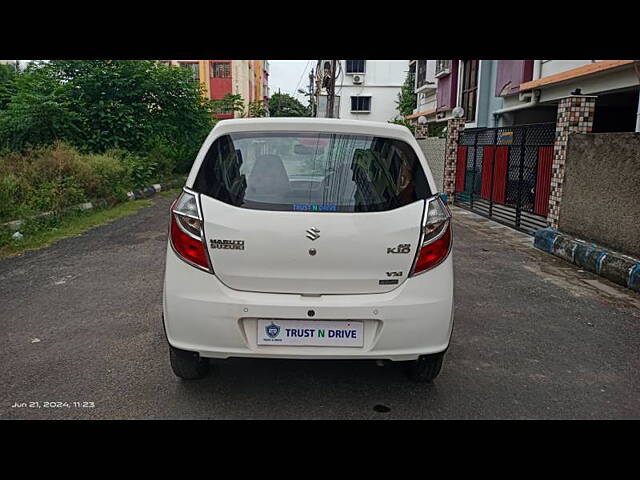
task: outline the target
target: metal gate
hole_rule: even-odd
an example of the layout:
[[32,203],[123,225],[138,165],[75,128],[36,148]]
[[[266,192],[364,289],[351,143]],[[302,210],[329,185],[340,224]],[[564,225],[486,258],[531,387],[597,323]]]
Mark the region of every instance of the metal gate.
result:
[[555,133],[555,122],[507,127],[472,129],[464,131],[458,148],[455,191],[455,204],[471,210],[530,234],[539,228],[546,226],[551,179]]

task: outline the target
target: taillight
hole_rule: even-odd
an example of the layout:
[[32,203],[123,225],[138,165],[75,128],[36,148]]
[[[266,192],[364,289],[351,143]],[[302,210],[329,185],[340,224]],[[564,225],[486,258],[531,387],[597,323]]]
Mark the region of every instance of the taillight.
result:
[[422,228],[420,247],[412,272],[412,276],[428,271],[441,263],[446,259],[451,249],[452,240],[451,227],[451,215],[449,210],[442,200],[439,195],[428,199],[425,217]]
[[172,205],[171,211],[170,234],[171,245],[176,253],[184,260],[190,264],[211,272],[211,267],[206,249],[202,225],[202,219],[198,205],[196,195],[185,190]]

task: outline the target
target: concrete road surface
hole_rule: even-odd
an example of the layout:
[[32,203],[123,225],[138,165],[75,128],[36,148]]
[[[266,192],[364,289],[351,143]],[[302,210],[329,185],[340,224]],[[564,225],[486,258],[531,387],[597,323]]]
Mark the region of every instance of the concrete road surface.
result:
[[441,374],[432,385],[409,383],[396,363],[378,367],[373,361],[315,361],[235,359],[215,362],[215,374],[201,381],[183,382],[172,375],[161,322],[161,294],[170,198],[157,197],[153,206],[116,222],[61,241],[51,247],[0,261],[0,419],[179,419],[387,419],[640,418],[640,296],[530,247],[531,238],[455,208],[456,317],[452,342]]

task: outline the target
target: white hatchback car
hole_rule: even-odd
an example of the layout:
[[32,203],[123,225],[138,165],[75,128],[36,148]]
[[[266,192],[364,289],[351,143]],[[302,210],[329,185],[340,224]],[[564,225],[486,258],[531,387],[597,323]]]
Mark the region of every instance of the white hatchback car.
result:
[[438,375],[451,337],[453,322],[453,285],[451,216],[415,139],[407,128],[387,123],[308,118],[263,118],[220,121],[205,141],[191,169],[184,190],[172,206],[163,295],[164,328],[170,347],[170,360],[174,373],[185,380],[202,377],[208,370],[209,358],[375,359],[407,362],[410,379],[429,382]]

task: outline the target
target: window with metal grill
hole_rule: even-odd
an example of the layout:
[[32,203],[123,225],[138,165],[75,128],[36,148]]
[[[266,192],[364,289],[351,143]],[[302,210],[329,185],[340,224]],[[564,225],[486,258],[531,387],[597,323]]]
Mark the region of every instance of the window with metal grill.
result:
[[182,62],[178,65],[181,67],[191,71],[192,75],[192,80],[195,81],[199,81],[199,64],[195,62]]
[[479,60],[463,60],[463,67],[462,102],[462,108],[464,109],[466,122],[474,122],[476,115],[477,92],[478,84],[478,70]]
[[370,112],[371,102],[371,96],[359,96],[355,97],[351,96],[351,111],[354,112],[362,112],[360,113]]
[[230,63],[226,62],[213,62],[211,68],[212,72],[211,76],[215,78],[231,78],[231,67]]
[[427,83],[426,79],[427,67],[427,60],[417,60],[417,76],[416,87],[419,88],[423,86]]
[[362,74],[366,73],[366,60],[346,60],[346,74]]

